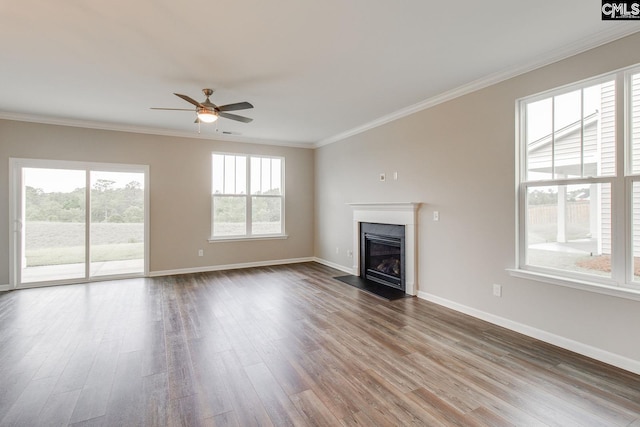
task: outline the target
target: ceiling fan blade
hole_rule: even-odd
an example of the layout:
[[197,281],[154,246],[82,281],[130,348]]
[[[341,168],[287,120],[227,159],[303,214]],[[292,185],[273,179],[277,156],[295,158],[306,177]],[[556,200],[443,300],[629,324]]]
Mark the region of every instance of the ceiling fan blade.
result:
[[229,104],[217,107],[219,111],[234,111],[248,109],[253,108],[252,104],[248,102],[238,102],[240,103]]
[[164,108],[152,107],[149,109],[156,110],[163,110],[180,111],[189,111],[193,112],[194,110],[193,108],[189,109],[185,109],[169,108]]
[[193,99],[188,96],[176,93],[173,94],[192,104],[198,107],[204,107],[201,103]]
[[218,116],[233,120],[242,122],[244,123],[248,123],[252,121],[253,119],[233,114],[222,112],[220,112]]

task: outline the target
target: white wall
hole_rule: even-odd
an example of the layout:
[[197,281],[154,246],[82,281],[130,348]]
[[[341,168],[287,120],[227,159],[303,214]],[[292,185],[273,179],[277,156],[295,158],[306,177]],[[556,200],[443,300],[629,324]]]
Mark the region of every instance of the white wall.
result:
[[[352,249],[352,213],[346,202],[426,202],[419,216],[419,289],[422,296],[640,373],[640,342],[637,338],[640,321],[640,302],[510,276],[505,269],[515,267],[516,224],[515,219],[515,101],[519,98],[640,62],[640,33],[461,97],[316,150],[316,209],[315,254],[321,259],[350,269],[352,260],[346,256],[347,249]],[[492,297],[493,283],[503,284],[503,298]],[[398,171],[398,180],[379,181],[378,174],[384,172],[390,177],[394,171]],[[440,211],[440,222],[433,222],[432,212]]]

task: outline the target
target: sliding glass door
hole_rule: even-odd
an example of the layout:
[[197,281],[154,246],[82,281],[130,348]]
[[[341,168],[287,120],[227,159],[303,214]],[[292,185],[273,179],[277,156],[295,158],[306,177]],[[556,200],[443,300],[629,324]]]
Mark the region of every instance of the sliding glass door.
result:
[[85,243],[86,233],[86,172],[82,170],[37,168],[24,167],[22,172],[23,182],[21,192],[24,199],[24,211],[21,220],[23,227],[20,270],[22,283],[85,278],[86,273],[85,265],[86,253]]
[[144,173],[137,172],[90,171],[91,188],[90,249],[90,273],[91,277],[100,276],[107,276],[119,274],[134,274],[144,272],[144,230]]
[[147,271],[146,253],[147,231],[147,196],[146,191],[147,167],[135,165],[116,165],[19,159],[12,159],[11,209],[14,232],[12,236],[12,281],[15,287],[84,281],[99,278],[145,275]]

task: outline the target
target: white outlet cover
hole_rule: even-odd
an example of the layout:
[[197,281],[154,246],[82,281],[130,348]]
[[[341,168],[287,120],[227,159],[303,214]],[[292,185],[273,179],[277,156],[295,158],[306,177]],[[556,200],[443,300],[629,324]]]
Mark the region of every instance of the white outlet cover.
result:
[[493,295],[497,297],[501,297],[502,291],[502,286],[498,284],[493,284]]

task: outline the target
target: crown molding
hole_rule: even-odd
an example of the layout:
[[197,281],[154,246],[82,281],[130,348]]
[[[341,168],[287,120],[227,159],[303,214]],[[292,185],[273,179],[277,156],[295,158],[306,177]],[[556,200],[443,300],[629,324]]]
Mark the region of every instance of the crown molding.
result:
[[0,111],[0,119],[15,121],[61,126],[75,127],[89,129],[123,132],[151,135],[175,137],[207,140],[224,141],[290,147],[312,149],[313,145],[309,143],[301,143],[270,140],[218,133],[214,134],[207,134],[139,126],[133,126],[85,120],[71,119],[15,113]]
[[564,46],[530,62],[495,73],[430,98],[410,106],[381,117],[365,124],[319,141],[312,145],[314,149],[337,142],[407,116],[470,93],[474,92],[559,61],[622,38],[640,31],[636,22],[616,22],[616,26],[583,39],[578,42]]

